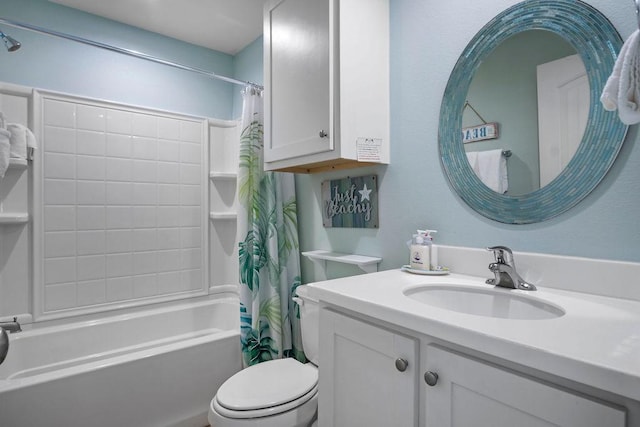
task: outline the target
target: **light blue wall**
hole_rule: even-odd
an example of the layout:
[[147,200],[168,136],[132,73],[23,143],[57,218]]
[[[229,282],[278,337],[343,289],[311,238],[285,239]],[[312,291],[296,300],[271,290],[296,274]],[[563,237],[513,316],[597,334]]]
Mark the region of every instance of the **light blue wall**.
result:
[[[244,81],[249,81],[254,83],[263,84],[263,38],[259,37],[235,56],[233,61],[234,73],[235,78]],[[242,103],[241,88],[235,87],[233,95],[233,118],[239,118],[242,113]]]
[[[200,75],[66,40],[11,27],[6,25],[0,25],[4,31],[22,42],[22,48],[14,53],[0,51],[0,81],[123,103],[201,116],[229,119],[233,116],[233,92],[237,86]],[[100,42],[146,53],[157,57],[229,76],[233,75],[233,56],[179,41],[91,15],[44,0],[0,0],[0,16]]]
[[[504,243],[516,250],[640,262],[640,149],[637,130],[632,127],[618,159],[608,175],[592,194],[569,212],[544,223],[521,226],[500,224],[478,215],[451,192],[438,160],[437,131],[441,98],[449,75],[460,53],[483,24],[518,0],[481,0],[474,2],[459,0],[391,0],[391,125],[392,149],[390,165],[356,170],[296,177],[301,250],[329,249],[384,257],[381,269],[396,268],[407,261],[406,239],[419,227],[437,228],[436,241],[444,244],[478,247]],[[23,48],[14,54],[0,52],[0,81],[4,81],[139,105],[219,118],[236,118],[240,110],[238,87],[179,71],[37,34],[6,27],[6,31],[23,42]],[[14,19],[145,52],[171,60],[258,82],[262,81],[262,40],[258,39],[235,58],[98,18],[41,0],[0,0],[0,16]],[[320,211],[320,185],[323,180],[372,173],[379,174],[380,230],[323,229]],[[603,12],[626,39],[636,27],[633,4],[614,0],[589,0],[591,4]],[[302,263],[304,282],[315,280],[315,271],[308,260]],[[331,266],[329,277],[358,272]]]
[[[529,225],[504,225],[482,217],[466,206],[450,189],[439,162],[437,132],[441,99],[450,73],[458,57],[474,34],[492,17],[519,1],[515,0],[481,0],[474,2],[463,0],[391,0],[391,162],[389,166],[297,177],[301,250],[328,249],[383,257],[382,269],[396,268],[407,262],[408,253],[405,242],[415,229],[427,227],[439,230],[435,240],[444,244],[475,247],[503,244],[517,250],[640,262],[640,147],[637,129],[631,128],[619,157],[612,169],[595,191],[578,205],[563,215],[542,223]],[[379,174],[380,230],[338,229],[323,229],[320,212],[320,185],[323,180],[338,177],[370,174]],[[636,27],[633,3],[619,0],[589,0],[588,2],[605,14],[626,39]],[[303,260],[303,281],[308,282],[315,279],[313,267],[309,261]],[[332,266],[329,277],[344,273]]]

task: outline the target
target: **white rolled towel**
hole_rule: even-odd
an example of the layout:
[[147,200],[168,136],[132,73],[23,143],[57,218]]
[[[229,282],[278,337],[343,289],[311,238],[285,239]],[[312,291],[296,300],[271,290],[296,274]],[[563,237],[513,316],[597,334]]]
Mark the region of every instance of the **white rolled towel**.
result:
[[0,129],[0,179],[4,177],[5,173],[8,168],[9,164],[10,152],[10,132],[4,129]]
[[618,56],[612,72],[605,85],[600,100],[605,110],[612,111],[617,109],[621,121],[625,124],[630,125],[640,123],[640,30],[636,30],[625,42]]
[[7,129],[11,134],[11,144],[10,157],[13,158],[28,159],[28,148],[36,148],[37,146],[35,136],[29,128],[21,124],[15,123],[7,124]]

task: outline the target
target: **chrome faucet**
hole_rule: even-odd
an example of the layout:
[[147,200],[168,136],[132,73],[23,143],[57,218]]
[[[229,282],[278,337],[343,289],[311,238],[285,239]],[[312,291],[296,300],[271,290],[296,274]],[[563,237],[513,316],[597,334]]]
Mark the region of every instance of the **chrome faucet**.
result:
[[505,246],[493,246],[486,249],[492,251],[495,258],[495,262],[489,264],[488,269],[495,274],[495,278],[486,280],[487,284],[508,288],[515,289],[532,291],[537,290],[535,286],[527,282],[517,273],[513,255],[511,249]]
[[10,333],[20,332],[22,331],[20,323],[17,321],[17,317],[13,317],[13,321],[5,322],[0,322],[0,328]]
[[19,332],[22,330],[20,325],[15,316],[12,322],[0,322],[0,364],[4,361],[7,355],[9,348],[9,339],[7,333],[8,330],[11,333]]
[[3,328],[0,328],[0,365],[4,361],[7,355],[9,348],[9,341],[7,333]]

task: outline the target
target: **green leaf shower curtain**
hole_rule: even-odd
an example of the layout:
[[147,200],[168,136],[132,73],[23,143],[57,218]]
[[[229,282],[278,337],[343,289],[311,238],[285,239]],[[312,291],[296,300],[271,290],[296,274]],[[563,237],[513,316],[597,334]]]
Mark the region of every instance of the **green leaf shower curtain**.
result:
[[302,350],[299,322],[299,312],[291,298],[300,282],[300,275],[297,221],[297,212],[293,174],[265,172],[263,168],[263,106],[262,93],[248,87],[243,93],[242,131],[240,141],[240,157],[238,179],[238,231],[239,251],[241,335],[243,362],[246,366],[281,357],[293,357],[305,362]]

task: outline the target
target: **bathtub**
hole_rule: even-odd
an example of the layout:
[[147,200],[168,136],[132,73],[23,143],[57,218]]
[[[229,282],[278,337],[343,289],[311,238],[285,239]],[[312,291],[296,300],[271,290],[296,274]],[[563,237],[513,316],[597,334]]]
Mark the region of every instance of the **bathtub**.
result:
[[206,426],[208,405],[220,385],[241,368],[238,298],[227,297],[205,297],[187,302],[168,304],[123,313],[91,317],[41,326],[10,335],[9,355],[0,367],[0,427],[131,427]]

